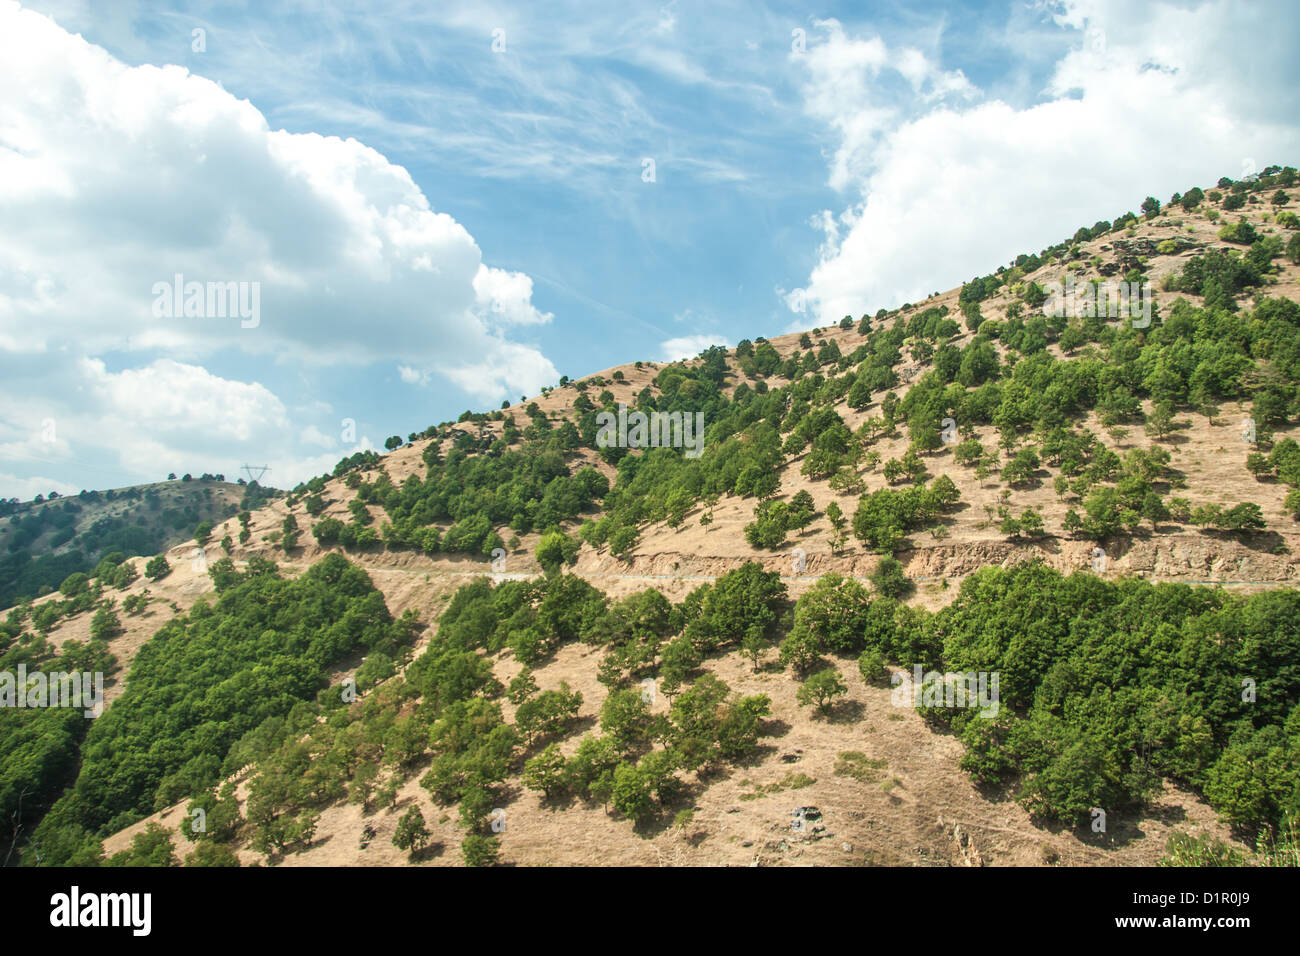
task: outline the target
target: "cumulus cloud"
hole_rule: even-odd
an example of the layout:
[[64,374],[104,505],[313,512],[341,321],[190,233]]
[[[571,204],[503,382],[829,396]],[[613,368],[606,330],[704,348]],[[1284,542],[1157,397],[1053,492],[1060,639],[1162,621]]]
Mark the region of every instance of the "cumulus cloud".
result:
[[[76,475],[79,487],[108,487],[120,482],[121,473],[157,480],[168,472],[211,471],[235,479],[249,449],[281,451],[293,445],[290,417],[283,403],[263,385],[222,378],[199,366],[161,358],[140,367],[112,371],[101,358],[86,357],[64,362],[61,356],[35,356],[29,373],[13,376],[7,383],[16,395],[0,426],[0,459],[38,471],[62,465]],[[3,495],[11,496],[28,482],[1,479]],[[32,383],[44,384],[45,393],[37,395]]]
[[[1060,5],[1054,18],[1072,45],[1056,63],[1038,100],[1021,106],[987,97],[957,71],[946,70],[912,50],[891,50],[879,36],[850,37],[836,21],[821,22],[822,37],[803,54],[806,112],[829,129],[837,142],[829,163],[829,183],[850,195],[840,212],[822,211],[814,219],[825,237],[806,289],[785,296],[791,308],[804,301],[820,323],[923,298],[1070,235],[1076,228],[1135,209],[1148,193],[1158,197],[1274,162],[1295,162],[1300,140],[1292,118],[1300,107],[1292,84],[1258,83],[1258,76],[1285,76],[1292,52],[1274,37],[1295,34],[1297,11],[1280,3],[1248,8],[1225,2],[1139,5],[1101,0]],[[888,80],[899,77],[912,94],[899,96]]]
[[719,336],[707,334],[698,334],[685,336],[675,337],[660,344],[661,360],[667,362],[696,358],[699,353],[712,346],[728,346],[728,341]]
[[[201,366],[210,356],[237,354],[319,368],[391,362],[422,381],[439,373],[484,400],[533,391],[559,377],[538,347],[510,339],[510,329],[552,320],[533,305],[530,277],[489,266],[465,226],[434,208],[404,168],[356,140],[272,130],[253,104],[178,66],[132,66],[11,0],[0,0],[0,350],[18,362],[40,362],[53,372],[33,393],[0,388],[6,399],[31,408],[5,425],[26,435],[41,406],[58,406],[68,429],[105,446],[97,426],[112,416],[122,466],[154,472],[189,447],[208,457],[274,434],[279,448],[296,438],[320,446],[317,437],[290,426],[283,403],[266,387],[211,375]],[[257,321],[229,312],[196,316],[172,316],[157,307],[162,290],[193,283],[256,291]],[[111,352],[119,354],[114,372],[99,359]],[[53,392],[55,380],[72,391]]]
[[212,462],[211,471],[224,470],[233,481],[235,468],[245,448],[284,448],[289,442],[292,427],[283,402],[262,385],[220,378],[201,367],[162,358],[142,367],[111,372],[99,358],[83,358],[77,365],[83,408],[69,407],[66,416],[72,434],[69,438],[83,450],[88,446],[106,446],[118,449],[122,466],[135,473],[152,476],[170,471],[189,470],[195,462]]
[[53,491],[63,496],[76,494],[81,490],[65,482],[55,479],[41,476],[23,477],[0,472],[0,487],[5,489],[4,497],[30,501],[37,495],[47,496]]
[[[273,455],[257,464],[267,464],[270,469],[264,481],[277,487],[291,488],[321,474],[330,474],[339,460],[361,451],[377,451],[368,436],[364,436],[354,445],[334,452],[303,456]],[[226,476],[233,479],[233,475]]]
[[922,52],[909,46],[891,51],[880,37],[851,38],[836,19],[816,22],[824,37],[804,53],[791,53],[792,60],[806,65],[805,107],[809,114],[832,127],[841,139],[831,164],[830,184],[838,190],[847,187],[869,171],[872,151],[878,138],[899,121],[901,107],[881,96],[881,89],[890,77],[900,78],[925,101],[970,97],[976,91],[961,71],[943,71]]
[[493,321],[511,325],[531,325],[549,322],[554,316],[550,313],[540,312],[531,302],[533,287],[532,279],[525,274],[498,269],[480,265],[473,282],[477,304]]
[[434,367],[469,394],[482,401],[506,398],[513,400],[516,393],[521,395],[539,390],[540,384],[558,382],[558,372],[550,362],[534,349],[513,343],[501,341],[498,353],[478,364],[459,363],[454,366],[441,364]]
[[312,424],[302,431],[300,435],[300,441],[304,444],[312,445],[327,449],[334,449],[338,443],[332,436],[322,431]]
[[[482,363],[498,356],[514,370],[520,353],[492,330],[495,323],[537,323],[551,318],[532,307],[529,277],[486,267],[471,235],[449,215],[434,211],[407,171],[356,140],[271,130],[256,107],[178,66],[128,66],[41,16],[6,2],[0,11],[0,208],[6,227],[0,237],[0,328],[8,348],[38,350],[73,334],[92,352],[109,347],[166,348],[173,354],[198,355],[223,347],[330,363],[395,359]],[[254,328],[216,316],[183,318],[154,315],[155,284],[185,281],[259,283],[261,320]]]

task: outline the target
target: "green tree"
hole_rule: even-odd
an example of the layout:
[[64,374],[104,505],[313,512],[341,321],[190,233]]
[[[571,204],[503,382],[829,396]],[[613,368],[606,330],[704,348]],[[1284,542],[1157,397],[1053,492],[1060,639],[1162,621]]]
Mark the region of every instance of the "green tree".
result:
[[1024,448],[1017,452],[1014,458],[1002,469],[1002,478],[1014,487],[1029,484],[1034,481],[1035,474],[1041,463],[1037,452],[1031,448]]
[[185,858],[184,867],[236,867],[240,866],[239,858],[230,847],[209,841],[205,841],[198,844],[192,852]]
[[170,573],[171,567],[167,561],[164,554],[159,554],[154,557],[146,564],[145,571],[146,576],[153,580],[158,580]]
[[889,673],[883,657],[876,648],[866,648],[858,658],[859,671],[865,683],[874,684],[884,679]]
[[759,739],[765,735],[762,722],[771,712],[771,700],[766,694],[732,698],[728,701],[716,730],[718,753],[722,759],[734,761],[752,758],[757,750]]
[[363,809],[363,813],[368,813],[371,799],[375,791],[379,768],[375,763],[366,762],[359,765],[353,775],[349,789],[349,797],[353,803],[359,803]]
[[650,782],[637,766],[632,764],[622,763],[614,770],[611,803],[618,812],[640,824],[649,819],[653,814],[655,809]]
[[580,541],[570,538],[562,532],[555,531],[542,535],[535,550],[535,558],[547,573],[557,573],[564,564],[573,565],[576,561],[578,551],[581,545]]
[[615,557],[628,558],[635,547],[639,538],[639,533],[634,526],[624,526],[614,533],[610,540],[610,551]]
[[1247,470],[1258,480],[1272,473],[1272,466],[1269,462],[1268,456],[1260,452],[1254,452],[1247,455],[1246,462]]
[[660,688],[667,694],[675,694],[691,673],[703,663],[701,653],[687,636],[683,635],[663,645],[661,653]]
[[802,683],[796,694],[796,698],[801,707],[815,703],[819,714],[829,715],[834,699],[847,693],[847,686],[835,668],[827,668],[811,675]]
[[89,576],[82,572],[76,572],[64,578],[59,588],[60,593],[69,598],[74,598],[89,591]]
[[400,819],[394,831],[392,842],[394,846],[403,851],[410,851],[412,857],[418,854],[427,844],[431,836],[421,810],[416,806],[412,806]]
[[169,867],[176,866],[178,861],[174,853],[173,843],[169,830],[157,823],[149,823],[145,829],[134,836],[129,849],[121,851],[108,858],[107,865],[113,867]]
[[583,739],[572,757],[566,763],[566,774],[569,785],[577,794],[585,799],[606,803],[612,790],[614,769],[621,763],[619,749],[611,738],[588,736]]
[[577,716],[582,702],[582,693],[571,691],[567,683],[562,682],[559,690],[548,690],[526,700],[518,706],[516,713],[516,724],[529,746],[539,739],[562,733]]
[[292,551],[297,545],[298,538],[300,534],[296,518],[292,513],[285,515],[282,526],[281,546],[286,553]]
[[833,550],[837,552],[842,548],[847,539],[847,528],[848,520],[837,502],[831,501],[826,505],[825,514],[833,529],[831,542]]
[[1175,428],[1173,404],[1167,401],[1157,404],[1151,413],[1147,416],[1146,431],[1148,435],[1162,440]]
[[526,665],[511,681],[507,688],[507,699],[517,706],[521,704],[530,696],[538,692],[538,686],[531,670]]
[[542,792],[549,799],[553,799],[568,788],[569,778],[566,761],[559,749],[558,743],[551,743],[525,764],[521,778],[525,786],[529,789]]
[[1031,507],[1025,509],[1019,520],[1020,532],[1028,537],[1038,537],[1045,533],[1044,523],[1041,516],[1037,510]]
[[688,489],[678,488],[670,492],[665,504],[667,515],[667,525],[674,528],[680,527],[695,504],[695,498]]
[[462,854],[466,865],[470,867],[484,867],[496,865],[499,859],[499,846],[495,837],[477,833],[467,833],[462,842]]
[[118,615],[108,607],[102,607],[94,614],[90,627],[91,638],[95,640],[106,641],[123,632]]
[[1142,500],[1141,513],[1142,517],[1151,521],[1153,534],[1158,530],[1158,522],[1170,518],[1170,513],[1159,494],[1154,491],[1148,491]]
[[655,731],[655,723],[652,719],[648,704],[639,689],[616,689],[609,694],[601,707],[600,728],[623,754],[647,748]]
[[906,596],[913,588],[913,584],[907,576],[901,563],[891,555],[886,555],[881,558],[869,578],[879,594],[889,598],[900,598]]
[[1081,530],[1089,537],[1100,540],[1118,533],[1123,524],[1122,503],[1115,489],[1103,486],[1093,490],[1084,501],[1085,518],[1081,522]]
[[816,514],[815,504],[810,494],[805,490],[801,490],[791,499],[788,517],[789,526],[799,530],[803,529],[812,521]]

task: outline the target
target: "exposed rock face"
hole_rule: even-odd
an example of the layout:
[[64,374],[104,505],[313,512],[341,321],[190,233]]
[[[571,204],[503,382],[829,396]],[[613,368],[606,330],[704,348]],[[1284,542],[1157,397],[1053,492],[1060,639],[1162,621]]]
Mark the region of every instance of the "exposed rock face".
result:
[[1093,570],[1100,573],[1135,574],[1153,579],[1207,583],[1246,583],[1271,584],[1300,582],[1300,575],[1290,554],[1275,554],[1248,547],[1233,538],[1196,535],[1165,535],[1158,539],[1114,538],[1101,549],[1092,541],[1052,539],[1043,543],[991,541],[929,548],[899,553],[907,566],[907,573],[914,578],[946,576],[962,577],[988,565],[1008,566],[1037,559],[1060,571]]
[[[1300,549],[1300,535],[1279,535],[1275,538],[1291,547],[1281,555],[1249,546],[1234,536],[1193,533],[1132,538],[1116,537],[1106,542],[1103,549],[1091,540],[1048,537],[1036,541],[991,539],[941,544],[897,552],[908,576],[916,581],[945,578],[958,580],[988,565],[1008,567],[1038,560],[1059,571],[1087,570],[1106,575],[1139,575],[1153,581],[1270,586],[1300,583],[1300,572],[1290,552]],[[813,581],[830,571],[863,579],[875,570],[880,556],[862,552],[833,555],[824,551],[804,555],[802,569],[797,569],[789,553],[714,556],[673,552],[639,555],[629,562],[606,559],[594,568],[581,561],[576,571],[597,580],[602,575],[684,578],[692,587],[753,560],[790,581]]]
[[[1142,259],[1148,259],[1159,254],[1157,241],[1146,237],[1139,237],[1130,240],[1118,239],[1113,242],[1114,263],[1105,263],[1097,270],[1104,276],[1110,276],[1116,273],[1125,273],[1134,268],[1143,269]],[[1205,243],[1190,240],[1183,237],[1176,236],[1166,240],[1174,244],[1174,254],[1180,254],[1188,250],[1203,248]]]

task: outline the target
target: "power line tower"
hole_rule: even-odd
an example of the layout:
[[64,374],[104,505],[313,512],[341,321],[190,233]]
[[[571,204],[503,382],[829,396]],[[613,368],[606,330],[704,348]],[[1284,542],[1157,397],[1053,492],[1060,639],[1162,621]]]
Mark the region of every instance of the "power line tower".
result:
[[260,483],[260,479],[271,470],[269,466],[251,466],[245,463],[242,467],[248,476],[250,483]]

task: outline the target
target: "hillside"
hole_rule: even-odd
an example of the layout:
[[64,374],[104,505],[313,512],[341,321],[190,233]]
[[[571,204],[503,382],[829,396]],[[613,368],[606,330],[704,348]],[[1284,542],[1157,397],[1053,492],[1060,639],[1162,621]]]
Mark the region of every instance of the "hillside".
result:
[[[83,581],[8,615],[4,667],[93,653],[117,659],[105,718],[48,738],[40,757],[5,775],[5,816],[24,786],[40,796],[25,805],[45,861],[113,859],[166,859],[160,823],[183,859],[286,865],[636,864],[641,865],[1142,865],[1165,857],[1171,835],[1186,833],[1248,858],[1259,839],[1283,841],[1300,803],[1300,604],[1295,550],[1300,544],[1300,233],[1290,197],[1296,171],[1272,167],[1258,180],[1189,190],[1186,199],[1081,229],[1069,240],[918,303],[667,364],[638,361],[563,383],[530,400],[425,429],[385,456],[364,454],[238,518],[227,485],[209,489],[211,538],[171,542],[164,568],[137,556],[119,588]],[[1002,675],[1002,717],[898,702],[893,685],[916,666]],[[620,408],[705,415],[703,454],[602,446],[597,415]],[[1122,317],[1042,314],[1051,289],[1064,280],[1147,283],[1155,303],[1149,326]],[[165,527],[171,485],[146,508],[78,515],[65,549],[106,518]],[[194,844],[181,830],[197,796],[213,826]],[[31,736],[12,735],[3,753],[32,753]]]
[[153,555],[191,537],[201,521],[215,522],[234,514],[249,493],[244,486],[207,476],[194,481],[187,474],[184,479],[97,491],[83,491],[79,495],[21,502],[15,499],[0,503],[0,603],[7,608],[22,597],[33,598],[56,588],[72,572],[89,572],[103,557],[116,552],[124,556]]

